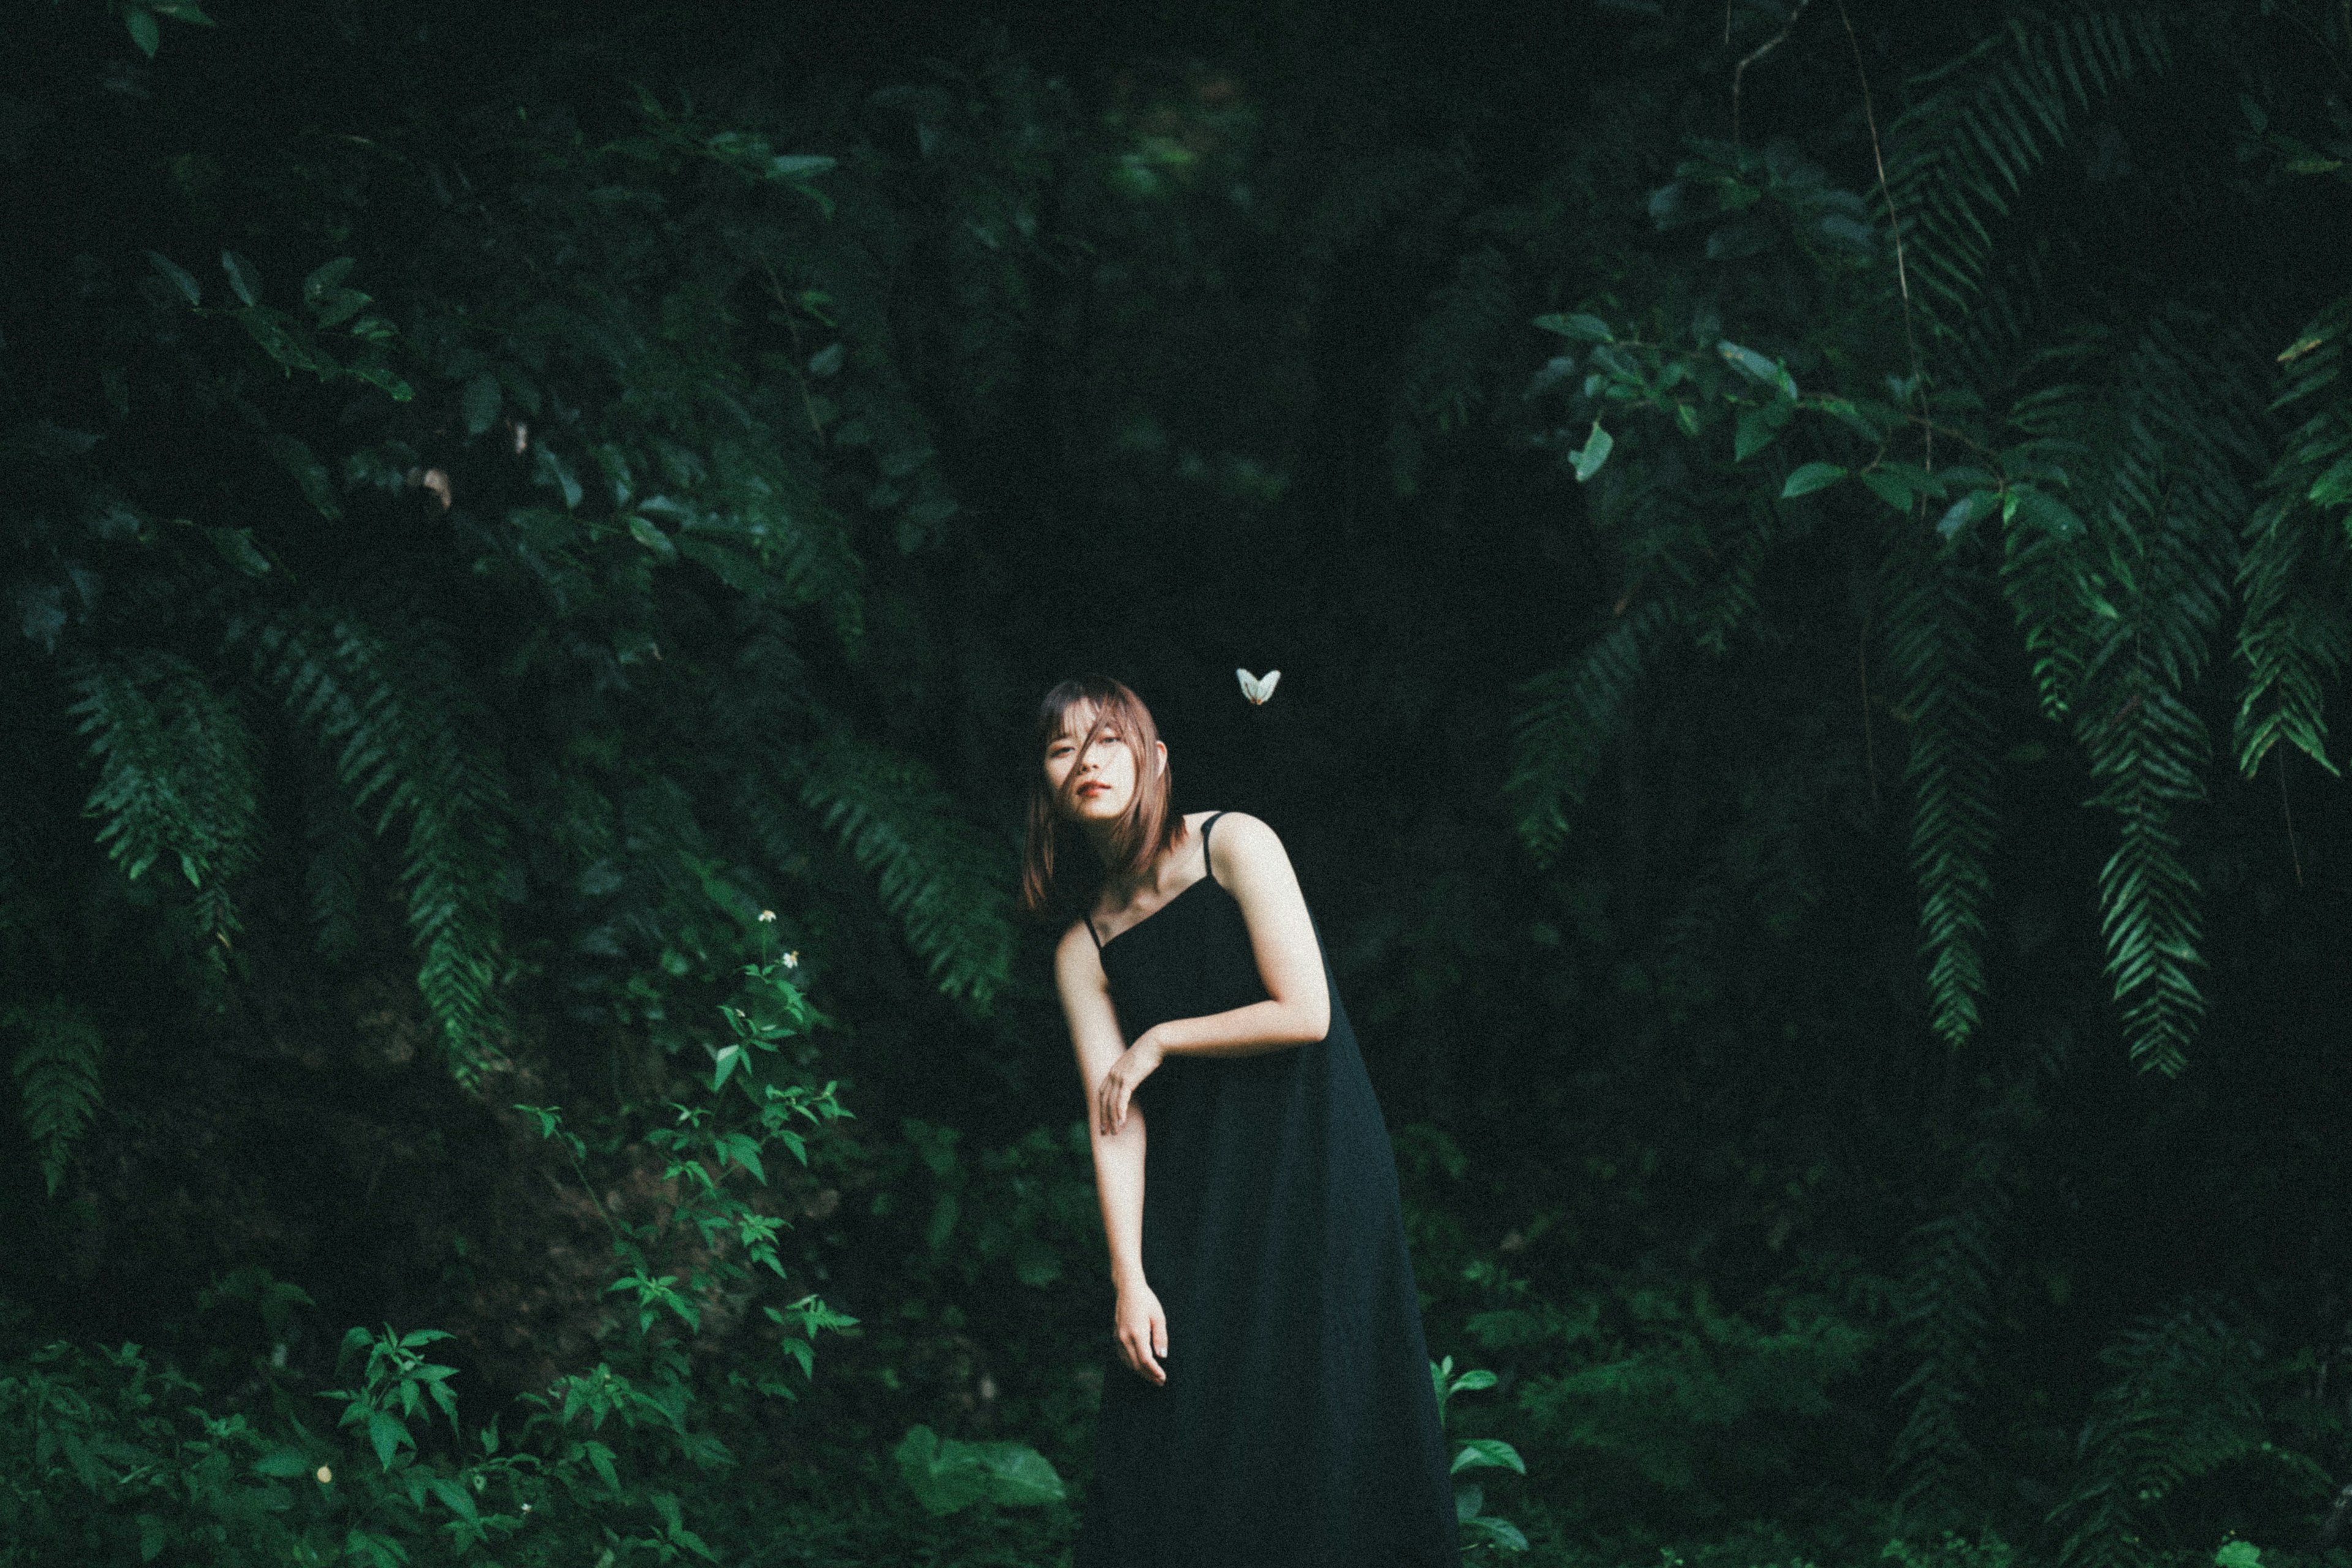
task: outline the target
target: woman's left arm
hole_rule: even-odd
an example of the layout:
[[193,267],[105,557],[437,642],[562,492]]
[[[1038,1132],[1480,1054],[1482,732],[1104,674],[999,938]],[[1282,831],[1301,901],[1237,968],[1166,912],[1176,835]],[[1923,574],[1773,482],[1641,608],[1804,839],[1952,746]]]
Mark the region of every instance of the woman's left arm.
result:
[[1318,942],[1293,868],[1276,832],[1259,819],[1237,812],[1220,816],[1211,838],[1211,872],[1241,906],[1267,999],[1213,1015],[1171,1020],[1143,1032],[1103,1078],[1097,1089],[1097,1116],[1105,1131],[1115,1133],[1122,1124],[1132,1090],[1169,1055],[1228,1057],[1257,1054],[1320,1041],[1329,1031],[1330,999]]

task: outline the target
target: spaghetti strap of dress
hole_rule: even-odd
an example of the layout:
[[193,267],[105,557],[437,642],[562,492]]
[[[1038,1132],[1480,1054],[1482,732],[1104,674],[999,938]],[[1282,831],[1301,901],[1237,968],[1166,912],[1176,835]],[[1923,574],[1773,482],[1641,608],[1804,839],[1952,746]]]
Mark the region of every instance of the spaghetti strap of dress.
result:
[[1210,835],[1214,824],[1226,813],[1219,810],[1203,822],[1202,828],[1204,874],[1209,881],[1221,887],[1222,883],[1217,883],[1213,872],[1213,865],[1210,856]]

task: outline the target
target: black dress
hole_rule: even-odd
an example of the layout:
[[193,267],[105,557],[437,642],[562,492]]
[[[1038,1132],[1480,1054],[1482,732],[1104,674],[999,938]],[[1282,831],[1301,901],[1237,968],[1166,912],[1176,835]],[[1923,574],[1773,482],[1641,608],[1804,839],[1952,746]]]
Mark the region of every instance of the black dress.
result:
[[[1141,1247],[1144,1275],[1168,1316],[1167,1384],[1154,1387],[1113,1355],[1097,1430],[1097,1465],[1073,1561],[1086,1568],[1459,1568],[1454,1506],[1402,1217],[1391,1144],[1335,986],[1327,1037],[1315,1044],[1241,1057],[1170,1056],[1134,1092],[1147,1134]],[[1267,998],[1238,902],[1206,875],[1101,947],[1101,963],[1127,1038],[1170,1019],[1215,1014]]]

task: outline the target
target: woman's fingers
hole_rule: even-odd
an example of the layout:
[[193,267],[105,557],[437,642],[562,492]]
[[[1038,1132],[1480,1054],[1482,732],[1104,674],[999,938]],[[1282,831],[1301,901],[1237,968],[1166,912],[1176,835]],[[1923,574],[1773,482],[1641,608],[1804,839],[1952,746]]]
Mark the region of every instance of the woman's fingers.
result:
[[1122,1129],[1129,1091],[1116,1068],[1105,1075],[1098,1098],[1097,1117],[1104,1135],[1113,1135]]
[[1155,1311],[1150,1318],[1150,1329],[1152,1348],[1159,1356],[1165,1357],[1168,1352],[1168,1333],[1164,1311]]

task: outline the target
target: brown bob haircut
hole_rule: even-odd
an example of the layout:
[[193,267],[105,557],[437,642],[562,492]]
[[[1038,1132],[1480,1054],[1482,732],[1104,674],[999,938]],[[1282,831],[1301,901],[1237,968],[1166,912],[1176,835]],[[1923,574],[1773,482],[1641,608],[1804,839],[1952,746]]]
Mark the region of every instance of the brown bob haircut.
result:
[[[1045,695],[1035,717],[1033,779],[1028,797],[1021,899],[1024,910],[1046,918],[1081,907],[1082,895],[1065,879],[1075,854],[1076,832],[1066,813],[1078,775],[1075,766],[1060,791],[1048,783],[1042,763],[1047,747],[1065,729],[1073,710],[1091,709],[1092,720],[1078,742],[1080,758],[1104,731],[1114,732],[1134,755],[1136,788],[1124,816],[1115,826],[1107,847],[1105,874],[1141,874],[1181,834],[1183,819],[1171,810],[1171,772],[1156,766],[1158,733],[1148,707],[1126,685],[1105,676],[1089,675],[1064,680]],[[1087,895],[1099,887],[1099,881],[1087,884]]]

